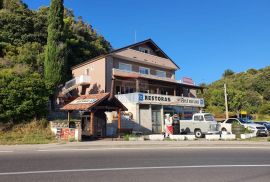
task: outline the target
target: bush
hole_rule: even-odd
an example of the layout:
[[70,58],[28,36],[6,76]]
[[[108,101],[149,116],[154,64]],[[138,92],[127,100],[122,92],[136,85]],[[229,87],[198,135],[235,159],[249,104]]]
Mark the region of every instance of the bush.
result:
[[8,122],[13,121],[11,122],[25,121],[30,120],[34,118],[42,118],[47,113],[48,93],[46,86],[44,81],[39,74],[35,73],[25,73],[19,74],[13,69],[4,69],[0,70],[0,122]]

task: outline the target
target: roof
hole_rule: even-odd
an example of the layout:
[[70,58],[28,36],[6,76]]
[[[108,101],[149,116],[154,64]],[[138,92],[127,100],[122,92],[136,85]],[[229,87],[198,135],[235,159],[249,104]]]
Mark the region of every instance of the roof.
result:
[[131,60],[131,61],[140,63],[144,64],[148,64],[153,66],[157,66],[157,65],[163,68],[166,68],[172,70],[177,70],[178,68],[172,61],[166,58],[158,57],[154,55],[149,54],[140,52],[136,50],[128,48],[128,49],[123,50],[115,53],[112,53],[112,55],[121,59]]
[[142,44],[149,43],[151,44],[158,49],[165,58],[170,60],[179,70],[180,68],[166,53],[162,51],[152,39],[146,39],[146,40],[129,45],[118,49],[116,49],[107,54],[101,55],[91,59],[83,62],[79,64],[72,67],[71,68],[72,71],[74,69],[80,67],[89,63],[105,57],[111,55],[111,54],[119,52],[124,50],[127,49],[134,47],[135,47]]
[[127,108],[116,98],[114,96],[112,101],[110,101],[108,100],[110,95],[110,93],[98,93],[100,94],[95,94],[83,95],[77,98],[68,104],[61,108],[61,110],[90,110],[94,108],[96,106],[100,104],[104,101],[112,102],[115,105],[119,107],[123,110],[127,110]]

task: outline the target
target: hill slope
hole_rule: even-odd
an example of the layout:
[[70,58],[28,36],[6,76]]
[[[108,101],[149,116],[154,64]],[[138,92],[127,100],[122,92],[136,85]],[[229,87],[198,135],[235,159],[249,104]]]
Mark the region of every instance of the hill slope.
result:
[[[24,120],[29,120],[42,117],[46,115],[49,95],[52,95],[52,90],[48,89],[44,76],[44,51],[47,43],[48,15],[49,7],[42,7],[37,10],[30,10],[25,3],[20,0],[0,0],[0,122],[20,122]],[[64,27],[63,38],[67,46],[66,57],[66,69],[62,74],[66,76],[65,80],[70,79],[71,75],[70,67],[80,63],[88,59],[107,53],[112,49],[110,43],[101,35],[96,33],[96,30],[90,25],[83,21],[82,17],[76,18],[71,10],[65,8],[64,13]]]
[[270,66],[261,69],[258,70],[254,69],[250,69],[245,72],[234,74],[233,72],[227,75],[226,74],[219,80],[212,83],[208,85],[203,96],[206,102],[206,108],[209,112],[213,112],[217,115],[223,115],[225,110],[224,101],[224,83],[227,83],[228,103],[230,113],[236,114],[243,110],[247,111],[252,114],[257,114],[270,115]]

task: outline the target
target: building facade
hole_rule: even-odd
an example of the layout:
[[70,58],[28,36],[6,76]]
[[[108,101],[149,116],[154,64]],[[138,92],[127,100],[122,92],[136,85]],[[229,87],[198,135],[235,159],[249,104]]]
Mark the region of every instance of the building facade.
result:
[[195,85],[191,78],[184,78],[181,80],[176,80],[175,76],[175,72],[181,68],[172,60],[150,39],[144,41],[119,49],[115,50],[108,54],[87,61],[73,67],[72,72],[74,78],[65,84],[61,93],[76,96],[108,92],[112,93],[124,104],[128,111],[122,113],[122,126],[128,128],[145,133],[162,133],[164,129],[164,115],[168,113],[171,114],[178,114],[181,119],[189,119],[193,113],[199,111],[204,105],[204,100],[201,98],[197,98],[197,91],[204,89]]

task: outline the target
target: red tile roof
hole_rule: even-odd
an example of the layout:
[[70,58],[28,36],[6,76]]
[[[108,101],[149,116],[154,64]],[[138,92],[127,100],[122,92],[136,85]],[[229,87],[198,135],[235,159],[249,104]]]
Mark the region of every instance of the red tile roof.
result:
[[[101,103],[103,101],[104,101],[110,97],[110,93],[101,93],[97,94],[83,95],[77,98],[60,109],[63,110],[69,111],[76,110],[90,110]],[[123,111],[127,111],[127,108],[115,97],[113,97],[111,101],[108,101],[117,107],[123,110]]]
[[99,93],[101,94],[97,94],[83,95],[77,98],[68,104],[61,108],[61,110],[86,110],[90,109],[98,104],[109,97],[110,93]]

